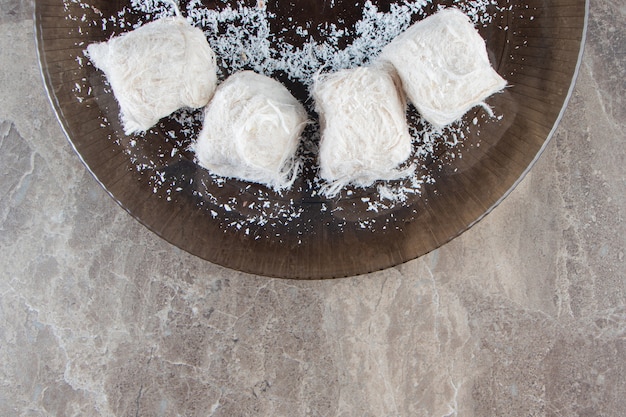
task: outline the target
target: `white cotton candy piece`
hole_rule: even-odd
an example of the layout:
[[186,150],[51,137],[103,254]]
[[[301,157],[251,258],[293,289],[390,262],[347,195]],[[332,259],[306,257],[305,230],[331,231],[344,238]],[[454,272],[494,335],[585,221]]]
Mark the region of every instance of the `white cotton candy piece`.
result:
[[232,75],[218,87],[212,100],[205,109],[203,127],[197,140],[192,147],[199,165],[218,175],[264,184],[278,191],[290,187],[297,176],[299,165],[296,156],[301,134],[308,121],[307,113],[303,106],[281,83],[266,76],[249,71],[242,71]]
[[406,104],[391,73],[384,68],[360,67],[321,76],[315,81],[312,92],[317,112],[320,116],[321,136],[319,152],[320,177],[328,183],[321,191],[328,197],[333,197],[344,187],[349,184],[361,187],[368,187],[378,180],[394,180],[407,176],[413,167],[401,169],[398,167],[409,158],[412,151],[411,137],[409,133],[405,115]]
[[153,126],[162,118],[183,107],[199,108],[205,106],[214,94],[217,82],[215,55],[201,30],[190,25],[181,17],[169,17],[152,22],[132,31],[104,42],[88,45],[87,54],[94,65],[104,72],[120,107],[121,119],[125,133],[129,134],[146,131]]
[[440,128],[460,119],[468,110],[478,105],[486,106],[484,100],[491,95],[503,89],[507,82],[491,67],[484,41],[468,17],[457,8],[448,8],[412,25],[383,49],[379,59],[390,63],[394,66],[400,77],[407,96],[423,117],[435,127]]

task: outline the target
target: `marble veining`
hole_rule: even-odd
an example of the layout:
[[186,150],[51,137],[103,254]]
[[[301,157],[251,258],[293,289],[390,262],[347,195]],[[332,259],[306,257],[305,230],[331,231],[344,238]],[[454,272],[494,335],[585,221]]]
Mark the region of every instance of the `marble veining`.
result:
[[202,261],[160,240],[118,207],[81,165],[59,127],[45,94],[35,52],[31,1],[0,0],[0,416],[447,416],[626,416],[626,228],[623,217],[626,201],[624,80],[626,76],[624,6],[613,0],[591,0],[588,42],[575,91],[556,134],[533,170],[502,204],[472,229],[431,254],[400,266],[364,276],[321,282],[278,280],[242,274]]

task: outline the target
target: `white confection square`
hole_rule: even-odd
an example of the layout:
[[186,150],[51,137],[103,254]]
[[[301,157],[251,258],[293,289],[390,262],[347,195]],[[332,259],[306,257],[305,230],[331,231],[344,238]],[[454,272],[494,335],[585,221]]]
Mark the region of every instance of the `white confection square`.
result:
[[321,137],[319,153],[320,177],[328,183],[325,194],[331,197],[346,185],[351,184],[363,187],[368,186],[379,180],[391,180],[400,178],[409,174],[409,170],[397,168],[410,156],[412,149],[411,138],[406,120],[406,104],[391,74],[384,68],[360,67],[320,76],[316,81],[312,91],[317,111],[320,115]]
[[202,31],[190,25],[182,17],[171,17],[155,21],[105,42],[88,45],[87,54],[94,65],[105,73],[120,107],[122,123],[126,134],[145,131],[152,127],[162,118],[183,107],[199,108],[205,106],[211,98],[215,90],[217,81],[215,56]]
[[384,48],[378,59],[392,63],[402,80],[403,88],[409,99],[425,119],[436,127],[443,127],[459,119],[470,109],[478,105],[484,105],[484,99],[506,87],[506,82],[491,66],[484,41],[468,17],[457,8],[448,8],[412,25]]
[[206,108],[203,127],[197,140],[192,146],[199,164],[215,174],[263,184],[278,190],[290,187],[296,177],[299,165],[296,156],[301,134],[308,121],[307,113],[303,106],[281,83],[266,76],[249,71],[241,71],[230,76],[217,89],[213,98]]

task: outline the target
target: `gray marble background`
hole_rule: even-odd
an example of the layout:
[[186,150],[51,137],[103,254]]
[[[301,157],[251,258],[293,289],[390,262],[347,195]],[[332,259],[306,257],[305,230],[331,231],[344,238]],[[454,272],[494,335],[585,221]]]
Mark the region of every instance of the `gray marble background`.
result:
[[80,163],[58,125],[43,88],[35,51],[31,1],[0,0],[0,416],[615,416],[626,416],[626,371],[625,156],[626,4],[621,0],[592,0],[588,40],[578,82],[563,120],[542,158],[516,190],[483,221],[449,244],[423,258],[368,276],[320,282],[269,279],[238,273],[200,260],[157,238],[115,204]]

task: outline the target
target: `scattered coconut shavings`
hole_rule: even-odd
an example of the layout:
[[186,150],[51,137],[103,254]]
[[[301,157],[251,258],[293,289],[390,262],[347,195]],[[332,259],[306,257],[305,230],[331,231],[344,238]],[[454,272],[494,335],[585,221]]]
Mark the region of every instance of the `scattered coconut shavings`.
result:
[[[193,198],[226,232],[233,229],[255,239],[283,239],[272,231],[278,226],[287,226],[299,236],[313,233],[317,226],[313,224],[321,215],[328,227],[342,228],[349,224],[365,230],[378,231],[398,230],[417,213],[411,206],[421,195],[424,186],[434,184],[437,171],[461,158],[464,146],[480,146],[480,142],[466,144],[466,138],[479,136],[481,125],[490,120],[484,112],[477,110],[468,124],[458,122],[438,131],[422,119],[411,106],[407,112],[414,151],[406,166],[414,163],[415,169],[409,177],[401,180],[380,182],[369,189],[348,186],[332,201],[324,201],[318,193],[323,184],[317,174],[317,146],[319,142],[319,124],[311,124],[305,131],[298,155],[305,166],[290,195],[305,196],[297,201],[272,190],[205,173],[200,181],[197,176],[173,171],[171,165],[193,165],[189,147],[202,126],[203,114],[201,110],[181,109],[147,133],[115,140],[140,176],[148,179],[152,192],[167,202],[174,202],[181,198]],[[271,30],[277,17],[263,0],[254,5],[230,2],[208,8],[201,0],[179,1],[182,14],[191,24],[202,29],[218,59],[218,78],[222,81],[230,74],[247,68],[269,76],[277,75],[306,88],[311,86],[314,75],[320,71],[329,72],[368,64],[387,44],[416,20],[446,6],[458,7],[479,27],[493,25],[494,19],[514,8],[510,0],[499,2],[495,0],[449,1],[444,6],[431,0],[401,0],[389,5],[388,11],[382,11],[371,1],[364,2],[361,18],[353,25],[345,28],[341,21],[321,24],[315,27],[310,24]],[[115,36],[160,18],[175,15],[175,9],[170,1],[154,0],[132,0],[114,16],[106,16],[86,0],[63,0],[68,19],[77,23],[79,32],[95,26]],[[77,101],[85,104],[93,92],[87,80],[82,78],[73,88]],[[300,38],[298,42],[285,42],[280,38],[286,31]],[[71,16],[69,4],[79,5],[84,14]],[[83,55],[75,59],[81,67],[89,62]],[[524,10],[524,17],[533,20],[532,10]],[[163,143],[154,145],[155,133]],[[400,218],[395,214],[398,209],[405,209]],[[496,116],[494,123],[499,122],[503,116]],[[336,7],[333,0],[326,7]],[[310,111],[313,103],[305,102]]]

